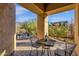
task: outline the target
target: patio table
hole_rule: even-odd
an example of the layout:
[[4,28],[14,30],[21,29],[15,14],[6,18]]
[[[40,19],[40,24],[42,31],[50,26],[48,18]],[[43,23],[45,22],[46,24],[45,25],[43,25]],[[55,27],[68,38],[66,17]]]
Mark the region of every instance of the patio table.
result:
[[53,47],[55,42],[57,41],[50,39],[46,41],[44,40],[46,39],[40,39],[42,40],[38,40],[37,43],[41,45],[43,49],[42,48],[42,52],[41,56],[43,54],[43,50],[44,48],[44,53],[46,49],[48,53],[48,57],[50,52],[51,55],[50,47]]
[[54,46],[55,40],[52,40],[50,39],[46,41],[44,40],[38,40],[37,43],[41,45],[48,46]]

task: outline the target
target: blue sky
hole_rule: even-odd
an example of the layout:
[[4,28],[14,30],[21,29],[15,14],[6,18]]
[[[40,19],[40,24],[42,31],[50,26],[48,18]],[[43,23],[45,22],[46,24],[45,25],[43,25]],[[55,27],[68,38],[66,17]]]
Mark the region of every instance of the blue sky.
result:
[[[38,16],[34,13],[24,8],[17,4],[16,5],[16,22],[21,22],[28,21],[32,19],[36,19],[37,17]],[[48,16],[48,20],[49,22],[53,22],[66,21],[71,22],[72,19],[74,19],[74,12],[76,11],[73,10],[69,10],[71,11],[68,11],[56,14],[52,15],[50,15]]]
[[64,21],[68,21],[70,23],[72,21],[74,21],[74,15],[75,11],[73,10],[69,10],[71,11],[67,11],[59,13],[52,15],[50,15],[48,16],[49,22],[55,22]]
[[36,19],[37,15],[34,13],[28,10],[17,4],[16,5],[16,22],[22,22],[27,21],[32,19]]

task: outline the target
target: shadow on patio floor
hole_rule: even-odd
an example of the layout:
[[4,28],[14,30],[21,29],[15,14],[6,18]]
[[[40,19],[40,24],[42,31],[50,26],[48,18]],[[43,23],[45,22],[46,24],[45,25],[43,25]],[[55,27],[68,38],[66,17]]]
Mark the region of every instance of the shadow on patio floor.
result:
[[[44,56],[48,56],[47,51],[46,51],[41,55],[42,51],[43,50],[38,50],[38,55],[37,55],[37,51],[35,50],[31,50],[33,51],[30,50],[24,50],[22,51],[15,51],[12,56]],[[54,56],[54,52],[52,51],[51,50],[51,55],[50,56]],[[31,51],[31,55],[30,52],[30,51]]]

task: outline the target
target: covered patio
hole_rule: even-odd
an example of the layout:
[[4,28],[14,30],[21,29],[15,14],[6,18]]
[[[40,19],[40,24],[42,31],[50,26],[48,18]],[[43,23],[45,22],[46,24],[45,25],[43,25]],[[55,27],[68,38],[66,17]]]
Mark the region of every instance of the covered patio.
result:
[[[29,10],[30,10],[38,15],[37,19],[38,17],[37,24],[37,37],[40,39],[45,38],[45,35],[48,35],[48,15],[54,14],[70,10],[74,9],[75,11],[75,16],[74,14],[75,18],[75,22],[74,29],[73,28],[74,32],[74,38],[75,42],[77,45],[75,49],[77,55],[79,55],[79,39],[78,41],[79,37],[78,38],[79,34],[79,16],[78,18],[79,14],[79,4],[71,3],[35,3],[37,4],[33,3],[22,3],[24,4],[20,3],[21,7],[22,5],[23,7],[28,9]],[[8,4],[0,4],[0,19],[1,17],[0,24],[0,51],[1,49],[3,53],[4,52],[5,55],[9,55],[14,51],[16,50],[16,34],[15,30],[16,32],[15,24],[16,26],[15,22],[16,24],[15,19],[16,21],[15,16],[15,4],[10,4],[6,3]]]

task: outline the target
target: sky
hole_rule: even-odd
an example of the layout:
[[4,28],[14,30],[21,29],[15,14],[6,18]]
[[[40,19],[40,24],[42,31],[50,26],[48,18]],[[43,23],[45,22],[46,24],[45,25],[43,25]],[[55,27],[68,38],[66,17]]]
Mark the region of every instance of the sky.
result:
[[26,9],[21,6],[17,4],[16,5],[16,22],[21,22],[28,21],[34,19],[38,18],[37,17],[37,15],[36,14],[32,12],[27,9]]
[[[21,6],[17,4],[16,5],[16,22],[22,22],[31,20],[36,19],[37,19],[37,14],[36,14],[32,12],[27,9],[26,9]],[[74,10],[70,10],[70,11],[63,12],[52,15],[50,15],[49,14],[48,19],[49,24],[51,22],[55,22],[66,21],[70,22],[74,19],[74,15],[75,11]]]
[[67,11],[59,13],[52,15],[50,15],[48,16],[49,22],[57,22],[64,21],[68,21],[69,23],[73,21],[74,23],[74,18],[75,10],[70,10],[68,11]]

